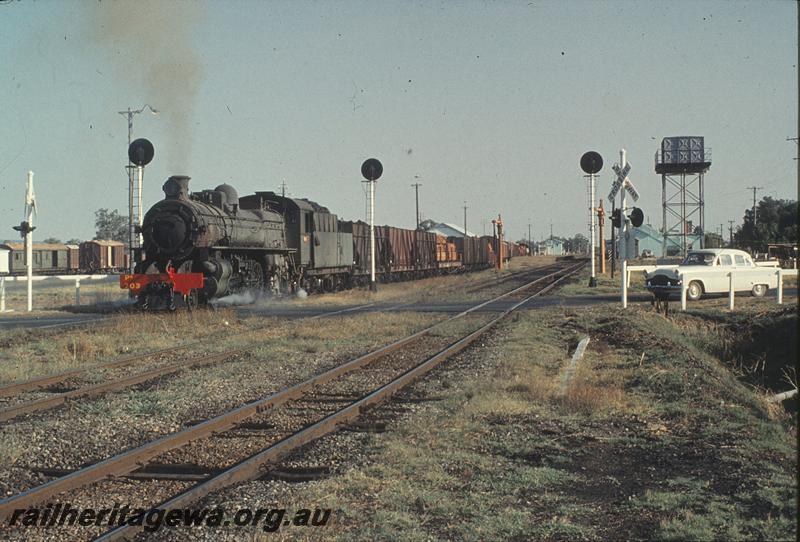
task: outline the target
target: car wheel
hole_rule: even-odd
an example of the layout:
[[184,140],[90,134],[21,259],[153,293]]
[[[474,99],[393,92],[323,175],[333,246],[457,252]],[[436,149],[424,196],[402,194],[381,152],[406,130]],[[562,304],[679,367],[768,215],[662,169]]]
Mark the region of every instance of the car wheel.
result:
[[692,300],[690,301],[695,301],[700,299],[703,291],[700,283],[696,281],[691,281],[687,288],[687,299]]
[[768,289],[767,285],[763,284],[757,284],[752,287],[751,294],[754,297],[763,297],[767,294]]

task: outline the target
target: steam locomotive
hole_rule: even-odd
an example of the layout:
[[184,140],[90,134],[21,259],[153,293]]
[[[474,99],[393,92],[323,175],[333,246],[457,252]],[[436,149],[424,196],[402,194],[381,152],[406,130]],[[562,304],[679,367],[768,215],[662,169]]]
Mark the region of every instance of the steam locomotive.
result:
[[[132,274],[120,276],[120,287],[130,290],[141,307],[176,309],[176,303],[191,307],[236,292],[247,290],[267,290],[275,292],[292,292],[302,288],[308,292],[331,291],[368,283],[369,277],[369,226],[362,222],[342,221],[326,208],[310,200],[284,197],[273,192],[260,192],[240,198],[232,186],[222,184],[214,189],[190,193],[188,176],[171,176],[162,186],[166,198],[156,204],[145,214],[142,225],[143,253]],[[516,245],[491,238],[448,238],[424,231],[375,226],[377,280],[392,281],[492,266],[502,248],[505,260],[520,252]]]

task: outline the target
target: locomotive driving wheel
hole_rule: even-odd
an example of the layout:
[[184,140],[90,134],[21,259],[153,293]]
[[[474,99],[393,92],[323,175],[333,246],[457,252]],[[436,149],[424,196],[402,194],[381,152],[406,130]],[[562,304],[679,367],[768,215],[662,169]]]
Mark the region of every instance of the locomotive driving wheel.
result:
[[258,290],[263,290],[266,286],[263,267],[261,263],[257,261],[252,261],[248,266],[248,270],[243,281],[243,289]]

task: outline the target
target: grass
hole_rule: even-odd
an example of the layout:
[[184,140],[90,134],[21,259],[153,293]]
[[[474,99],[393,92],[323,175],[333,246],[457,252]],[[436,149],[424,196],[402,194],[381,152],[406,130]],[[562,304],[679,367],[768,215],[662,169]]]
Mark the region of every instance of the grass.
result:
[[[559,290],[559,294],[567,296],[582,295],[599,295],[620,294],[621,286],[621,271],[618,265],[613,278],[611,276],[610,267],[607,263],[605,274],[599,273],[599,266],[596,275],[597,284],[596,287],[588,287],[591,270],[589,266],[585,267],[575,278],[565,285]],[[644,276],[643,272],[638,271],[630,273],[629,293],[646,293]]]
[[[35,311],[60,309],[75,305],[75,280],[62,280],[50,279],[46,282],[33,282],[33,306]],[[118,281],[110,282],[106,280],[102,282],[84,279],[80,282],[81,305],[95,305],[119,303],[125,302],[128,298],[128,291],[120,289]],[[27,314],[27,292],[24,280],[23,282],[6,282],[6,310],[14,310],[13,315],[19,313]]]
[[[796,427],[793,417],[770,411],[757,391],[744,383],[716,353],[715,342],[700,340],[711,324],[695,313],[668,318],[636,306],[629,311],[598,314],[596,309],[548,309],[525,313],[508,327],[508,335],[483,355],[493,363],[483,371],[451,369],[446,396],[395,426],[391,432],[369,438],[371,460],[338,476],[300,488],[290,498],[298,503],[314,502],[340,509],[335,535],[341,540],[401,539],[522,540],[635,539],[674,540],[794,540],[796,533]],[[561,375],[578,338],[588,334],[593,338],[566,394],[559,394]],[[765,317],[782,318],[782,309],[772,305],[751,310],[769,312]],[[728,325],[731,318],[748,319],[744,312],[719,316]]]
[[193,313],[131,314],[117,316],[109,325],[90,325],[78,330],[9,330],[0,334],[0,384],[54,373],[122,355],[167,347],[245,330],[256,322],[240,322],[232,310],[198,311]]

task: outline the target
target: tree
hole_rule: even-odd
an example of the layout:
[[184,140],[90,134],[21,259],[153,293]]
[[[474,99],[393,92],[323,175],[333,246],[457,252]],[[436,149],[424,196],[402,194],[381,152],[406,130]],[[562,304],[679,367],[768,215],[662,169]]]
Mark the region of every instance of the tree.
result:
[[758,203],[755,221],[751,209],[746,210],[742,224],[734,234],[734,243],[737,247],[750,249],[752,251],[766,252],[768,243],[789,243],[796,244],[798,240],[798,202],[791,200],[775,199],[767,195]]
[[95,211],[95,222],[96,234],[94,239],[109,239],[124,242],[128,240],[128,216],[121,216],[117,210],[110,211],[104,208]]
[[568,253],[581,254],[589,254],[589,240],[584,234],[579,233],[568,239],[563,239],[564,245],[564,251]]
[[60,244],[61,240],[57,238],[53,237],[48,237],[42,241],[42,243],[47,244]]
[[77,238],[72,238],[65,242],[65,244],[78,245],[82,242],[82,240]]

